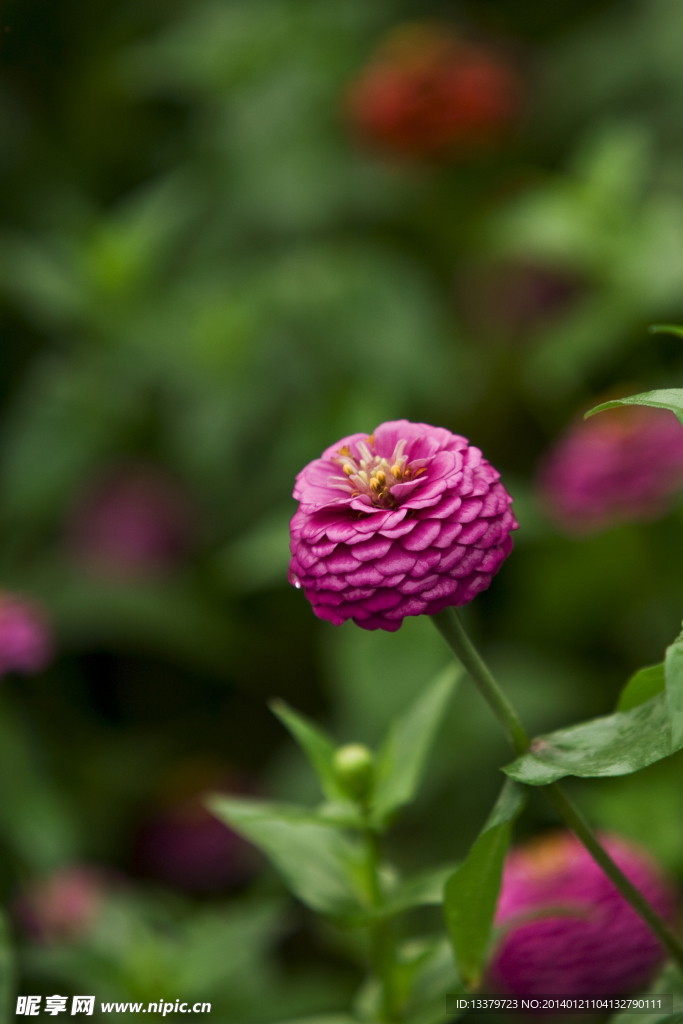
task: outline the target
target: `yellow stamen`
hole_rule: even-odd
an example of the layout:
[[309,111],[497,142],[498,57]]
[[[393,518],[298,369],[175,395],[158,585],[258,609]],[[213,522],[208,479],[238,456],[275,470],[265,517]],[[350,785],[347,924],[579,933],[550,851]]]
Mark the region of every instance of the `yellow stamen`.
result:
[[372,434],[368,436],[367,440],[368,444],[372,447],[374,447],[375,443],[375,441],[374,434]]
[[372,477],[370,481],[370,486],[372,490],[376,493],[380,491],[382,485],[380,481],[376,477]]
[[343,467],[343,471],[346,476],[348,477],[352,475],[353,473],[353,469],[350,465],[346,464]]
[[344,445],[339,451],[339,454],[345,456],[350,457],[351,455],[350,449],[348,445]]
[[397,480],[401,479],[403,475],[401,468],[397,463],[391,469],[391,473],[393,477]]
[[415,476],[416,477],[426,472],[427,471],[426,467],[422,467],[416,471]]
[[381,470],[380,470],[376,472],[376,478],[379,482],[379,483],[383,485],[386,481],[386,477],[385,473]]

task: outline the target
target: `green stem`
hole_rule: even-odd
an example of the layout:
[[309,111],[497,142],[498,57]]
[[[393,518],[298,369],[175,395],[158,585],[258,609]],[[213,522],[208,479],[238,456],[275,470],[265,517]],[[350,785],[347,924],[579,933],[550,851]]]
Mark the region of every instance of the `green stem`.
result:
[[679,939],[642,894],[621,871],[595,836],[582,814],[558,782],[543,787],[545,794],[554,808],[572,830],[612,882],[634,909],[649,926],[672,958],[683,970],[683,945]]
[[[651,929],[677,964],[683,971],[683,944],[640,892],[623,873],[598,840],[581,813],[558,782],[541,787],[554,808],[610,879],[621,894]],[[518,756],[529,750],[530,741],[515,710],[467,635],[454,608],[449,608],[432,617],[436,626],[467,671],[499,721]]]
[[526,753],[530,745],[530,741],[515,710],[469,638],[454,608],[448,608],[432,616],[432,620],[473,680],[503,727],[517,756]]
[[[394,979],[395,957],[393,924],[390,918],[374,922],[369,926],[370,940],[370,958],[373,972],[381,983],[382,995],[381,1020],[387,1022],[398,1020],[395,1004],[395,992]],[[368,883],[373,906],[380,908],[383,903],[379,875],[381,860],[380,838],[374,829],[367,828],[365,832],[367,855]]]

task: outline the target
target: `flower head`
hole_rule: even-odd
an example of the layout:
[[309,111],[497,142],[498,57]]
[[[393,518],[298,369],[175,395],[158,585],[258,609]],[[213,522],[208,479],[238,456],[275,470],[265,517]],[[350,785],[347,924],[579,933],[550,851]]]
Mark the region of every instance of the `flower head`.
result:
[[108,579],[138,578],[157,574],[171,569],[187,550],[191,535],[191,512],[187,496],[179,484],[156,466],[136,463],[114,468],[95,481],[73,510],[69,526],[70,546],[78,561],[92,573]]
[[411,157],[436,157],[477,149],[495,140],[518,115],[521,96],[520,82],[515,71],[500,55],[481,46],[463,41],[446,26],[431,23],[409,25],[394,31],[349,89],[346,99],[348,114],[354,130],[364,140],[389,153]]
[[46,615],[37,603],[12,593],[0,592],[0,676],[10,672],[25,674],[37,673],[47,666],[53,654],[53,645],[51,632]]
[[553,519],[568,532],[580,535],[595,533],[619,523],[657,518],[666,512],[676,491],[683,487],[683,428],[670,411],[637,406],[627,406],[575,423],[545,457],[538,474],[538,488],[541,501]]
[[[577,995],[623,994],[646,986],[663,959],[664,953],[657,939],[575,837],[561,832],[539,838],[507,855],[495,924],[502,931],[489,970],[490,983],[499,991],[519,995],[538,995],[556,992]],[[655,863],[639,848],[618,838],[604,835],[601,841],[617,864],[664,918],[671,920],[675,909],[675,895]]]
[[94,925],[102,909],[107,885],[105,874],[101,869],[87,865],[75,864],[61,868],[44,878],[32,881],[18,898],[15,908],[18,917],[24,927],[37,941],[48,944],[79,939],[86,935]]
[[299,472],[293,496],[301,503],[291,522],[290,582],[305,592],[317,616],[338,625],[350,618],[365,629],[397,630],[405,616],[435,613],[450,605],[464,605],[488,585],[512,547],[510,532],[518,526],[510,509],[511,499],[499,480],[499,475],[476,447],[445,429],[401,420],[382,424],[370,435],[359,433],[342,439]]

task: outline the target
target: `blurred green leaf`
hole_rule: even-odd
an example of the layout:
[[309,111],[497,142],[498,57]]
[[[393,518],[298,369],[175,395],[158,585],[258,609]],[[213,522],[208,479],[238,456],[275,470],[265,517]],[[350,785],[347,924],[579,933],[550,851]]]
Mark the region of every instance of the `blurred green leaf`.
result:
[[671,724],[672,744],[672,749],[680,749],[683,744],[683,634],[681,634],[675,642],[666,649],[664,668],[666,684],[666,695],[668,711]]
[[568,775],[587,777],[618,776],[637,771],[669,755],[683,746],[683,739],[677,746],[672,744],[670,722],[665,694],[661,693],[628,711],[622,711],[536,738],[531,745],[530,751],[503,769],[511,778],[530,785],[546,785]]
[[640,669],[632,675],[621,692],[617,705],[616,710],[622,712],[644,703],[665,689],[665,681],[664,662]]
[[304,716],[295,711],[282,700],[273,700],[270,705],[271,709],[285,726],[304,751],[316,773],[324,793],[328,800],[346,802],[346,796],[337,783],[332,763],[336,746],[330,737],[321,729]]
[[650,987],[648,991],[653,994],[673,994],[674,1012],[633,1013],[628,1011],[624,1011],[609,1018],[610,1024],[632,1024],[636,1020],[641,1024],[663,1024],[669,1022],[678,1024],[683,1018],[683,1012],[677,1009],[681,1004],[683,997],[683,979],[679,967],[668,963]]
[[358,1018],[352,1016],[347,1014],[339,1013],[335,1014],[322,1014],[290,1019],[283,1021],[278,1021],[277,1024],[359,1024]]
[[513,822],[524,806],[525,794],[519,786],[507,780],[492,812],[464,862],[446,882],[444,908],[446,920],[461,975],[466,985],[473,987],[479,983],[484,964],[501,883],[503,866],[511,835]]
[[224,679],[229,667],[232,644],[232,624],[225,610],[192,582],[181,579],[101,582],[67,573],[62,567],[44,564],[44,575],[32,579],[32,591],[47,602],[63,645],[78,649],[90,649],[105,645],[110,648],[127,651],[146,651],[166,656]]
[[46,873],[77,857],[80,838],[76,822],[66,803],[51,783],[47,768],[35,747],[31,732],[15,712],[5,696],[0,703],[0,832],[7,844],[23,865],[37,873]]
[[15,976],[16,972],[15,959],[7,915],[4,911],[0,911],[0,1024],[5,1024],[14,1019],[14,997],[16,980]]
[[375,792],[371,810],[372,818],[378,827],[383,827],[394,812],[412,799],[420,783],[430,749],[449,700],[462,673],[462,668],[452,665],[444,669],[407,712],[393,723],[378,756]]
[[594,407],[585,414],[585,419],[597,413],[622,406],[639,405],[668,410],[673,412],[683,424],[683,389],[670,388],[657,390],[606,402]]
[[406,1009],[406,1024],[439,1024],[450,1019],[456,1019],[459,1014],[446,1009],[446,995],[465,991],[464,987],[457,971],[451,945],[446,936],[430,937],[407,940],[399,947],[398,954],[400,962],[417,961],[410,983],[410,988]]
[[663,334],[669,334],[680,337],[683,337],[683,326],[671,324],[653,324],[648,329],[649,333],[656,334],[662,333]]
[[206,804],[216,816],[257,846],[274,864],[293,893],[314,911],[336,917],[345,917],[358,911],[368,901],[365,885],[363,850],[359,844],[353,842],[332,826],[321,824],[305,809],[213,795]]
[[386,897],[382,905],[368,910],[355,917],[350,923],[356,925],[391,917],[417,906],[442,905],[444,898],[444,885],[457,866],[450,864],[439,868],[430,869],[404,881]]

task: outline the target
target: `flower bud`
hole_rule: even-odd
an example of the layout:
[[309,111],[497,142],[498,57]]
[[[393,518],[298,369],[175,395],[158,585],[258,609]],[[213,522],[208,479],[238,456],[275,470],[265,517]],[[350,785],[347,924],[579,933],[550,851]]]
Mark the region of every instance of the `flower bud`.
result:
[[372,752],[362,744],[348,744],[337,749],[333,761],[333,767],[337,781],[346,794],[354,800],[361,802],[366,801],[372,791],[374,780],[374,758]]
[[48,876],[29,883],[17,900],[15,906],[16,915],[26,931],[37,941],[44,944],[49,944],[82,939],[92,930],[103,908],[107,886],[107,875],[102,869],[88,865],[73,864],[58,869]]
[[[498,991],[520,996],[559,993],[570,995],[622,995],[646,987],[664,959],[664,952],[657,939],[577,839],[569,833],[558,832],[542,837],[510,853],[506,861],[495,923],[499,937],[488,973],[490,986]],[[601,836],[601,841],[615,862],[661,916],[672,922],[676,901],[672,887],[645,851],[615,836]]]

